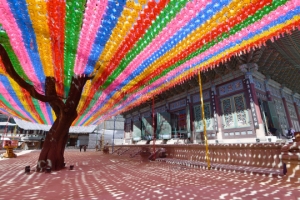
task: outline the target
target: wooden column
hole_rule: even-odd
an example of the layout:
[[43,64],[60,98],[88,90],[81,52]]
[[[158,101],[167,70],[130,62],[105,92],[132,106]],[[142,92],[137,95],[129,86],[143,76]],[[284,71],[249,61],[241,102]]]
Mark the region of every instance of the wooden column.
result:
[[[261,112],[259,108],[259,104],[255,89],[255,87],[252,74],[251,72],[247,72],[245,76],[246,80],[246,82],[249,81],[249,84],[245,84],[247,85],[247,90],[249,94],[250,105],[252,113],[252,115],[254,119],[254,123],[256,123],[257,121],[258,124],[254,124],[257,129],[259,124],[262,124]],[[254,111],[253,109],[254,107]]]
[[269,78],[267,75],[265,82],[264,81],[265,85],[267,98],[268,101],[272,101],[272,99],[273,101],[272,96],[269,85]]
[[296,99],[294,95],[292,96],[293,98],[293,103],[296,113],[299,124],[300,122],[300,117],[297,102],[296,104]]
[[192,143],[194,143],[195,135],[195,131],[193,123],[194,121],[194,113],[193,104],[191,103],[191,99],[189,103],[190,117],[190,124],[191,138],[190,138]]
[[[239,66],[239,67],[241,71],[245,74],[245,79],[246,91],[249,101],[250,107],[253,123],[253,127],[257,138],[264,140],[265,138],[265,130],[262,118],[261,109],[260,111],[259,105],[258,98],[257,98],[255,86],[252,73],[257,71],[259,66],[255,63],[245,63]],[[253,54],[249,54],[250,58]]]
[[250,103],[251,113],[252,113],[253,123],[256,129],[259,129],[259,124],[263,124],[261,113],[259,106],[258,98],[257,97],[254,83],[253,78],[252,72],[254,72],[258,70],[258,65],[255,63],[246,63],[239,66],[240,70],[245,74],[245,78],[246,88],[248,95]]
[[154,110],[155,112],[154,105],[154,96],[152,99],[152,119],[153,133],[153,160],[157,159],[155,158],[156,150],[155,145],[156,137],[155,133],[156,135],[155,130],[156,132],[155,128],[155,124],[154,119],[155,115]]
[[[217,134],[222,128],[222,122],[220,105],[219,98],[217,94],[215,85],[213,83],[211,86],[211,99],[213,112],[214,120],[214,128]],[[222,139],[218,137],[216,137],[219,139]],[[221,133],[220,135],[222,136]]]
[[193,135],[194,137],[193,132],[193,114],[195,113],[193,113],[191,96],[189,93],[187,96],[187,107],[189,110],[189,129],[188,131],[188,127],[187,125],[187,130],[190,134],[190,141],[188,142],[192,142],[193,138],[194,138]]
[[284,107],[287,119],[289,127],[290,128],[293,126],[292,123],[289,111],[287,106],[286,97],[285,99],[283,88],[280,89],[282,100]]

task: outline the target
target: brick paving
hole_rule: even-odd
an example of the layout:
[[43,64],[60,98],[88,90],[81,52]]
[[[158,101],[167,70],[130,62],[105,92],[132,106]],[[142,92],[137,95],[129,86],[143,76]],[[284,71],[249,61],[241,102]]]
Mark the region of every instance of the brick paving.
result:
[[[32,171],[29,175],[24,173],[25,166],[29,165],[34,168],[39,154],[38,150],[23,152],[19,152],[18,158],[4,159],[0,159],[0,199],[144,199],[256,199],[300,199],[300,182],[290,182],[284,177],[273,177],[253,175],[214,170],[208,170],[161,162],[152,162],[144,163],[136,159],[125,158],[121,156],[113,155],[105,155],[100,152],[95,152],[93,149],[86,152],[81,152],[77,149],[68,149],[65,153],[66,165],[68,166],[63,170],[49,174]],[[69,170],[69,165],[75,165],[74,170]]]

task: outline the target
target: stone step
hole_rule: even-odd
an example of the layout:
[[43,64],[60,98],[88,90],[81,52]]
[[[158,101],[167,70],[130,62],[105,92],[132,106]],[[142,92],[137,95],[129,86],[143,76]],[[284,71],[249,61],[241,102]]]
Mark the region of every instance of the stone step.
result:
[[[218,171],[223,171],[238,172],[251,175],[261,175],[273,177],[283,176],[283,170],[281,169],[268,168],[264,168],[248,166],[235,165],[223,164],[211,163],[211,169],[220,170]],[[165,162],[171,164],[183,165],[188,167],[199,168],[207,168],[207,163],[205,162],[193,161],[176,159],[168,158],[157,158],[156,161],[161,162]]]

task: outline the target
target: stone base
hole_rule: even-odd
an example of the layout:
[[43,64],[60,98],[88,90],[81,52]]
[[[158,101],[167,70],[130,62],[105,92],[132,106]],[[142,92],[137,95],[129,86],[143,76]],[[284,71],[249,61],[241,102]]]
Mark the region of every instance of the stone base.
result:
[[18,156],[13,152],[13,150],[15,148],[9,147],[4,147],[6,150],[7,151],[3,154],[1,155],[5,158],[14,158]]

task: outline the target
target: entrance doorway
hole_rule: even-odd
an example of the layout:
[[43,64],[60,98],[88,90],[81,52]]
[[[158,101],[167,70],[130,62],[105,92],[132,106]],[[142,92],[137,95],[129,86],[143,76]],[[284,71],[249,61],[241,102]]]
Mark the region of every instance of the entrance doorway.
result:
[[187,125],[186,114],[186,110],[181,110],[179,111],[173,112],[171,115],[172,134],[172,138],[182,139],[186,139],[187,137]]
[[259,99],[259,105],[262,117],[264,124],[265,131],[266,135],[271,135],[275,136],[280,137],[280,126],[278,117],[275,109],[274,106],[271,101],[267,101]]

